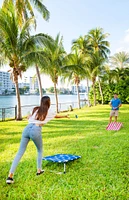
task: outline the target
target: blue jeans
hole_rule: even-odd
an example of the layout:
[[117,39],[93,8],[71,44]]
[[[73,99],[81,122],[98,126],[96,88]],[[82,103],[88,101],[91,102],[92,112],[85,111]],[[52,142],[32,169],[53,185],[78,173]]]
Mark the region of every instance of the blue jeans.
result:
[[37,169],[42,169],[42,142],[41,127],[39,126],[34,125],[36,124],[28,124],[23,131],[21,140],[20,145],[19,151],[18,151],[16,156],[12,164],[10,171],[10,173],[14,173],[15,170],[20,160],[23,155],[30,140],[31,138],[37,148],[38,157],[37,158]]

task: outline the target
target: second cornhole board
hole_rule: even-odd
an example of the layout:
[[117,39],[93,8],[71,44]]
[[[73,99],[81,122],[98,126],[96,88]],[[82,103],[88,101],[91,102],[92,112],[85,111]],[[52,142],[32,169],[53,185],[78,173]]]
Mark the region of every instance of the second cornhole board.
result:
[[111,122],[111,124],[110,122],[106,128],[106,130],[113,130],[117,131],[121,129],[123,126],[124,125],[120,122]]

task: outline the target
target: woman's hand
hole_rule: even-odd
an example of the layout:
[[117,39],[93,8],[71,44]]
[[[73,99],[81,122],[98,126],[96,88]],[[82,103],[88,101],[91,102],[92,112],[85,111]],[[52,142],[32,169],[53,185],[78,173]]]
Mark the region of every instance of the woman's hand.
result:
[[70,118],[69,113],[67,116],[66,114],[66,118]]

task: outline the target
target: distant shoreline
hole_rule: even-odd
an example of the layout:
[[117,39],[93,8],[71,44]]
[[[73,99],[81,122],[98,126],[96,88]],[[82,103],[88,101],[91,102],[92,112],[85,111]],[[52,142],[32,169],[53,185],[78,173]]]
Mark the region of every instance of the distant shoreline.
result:
[[[40,94],[20,94],[20,96],[32,96],[30,95],[35,96],[40,96]],[[16,96],[16,94],[3,94],[5,95],[1,94],[0,93],[0,97],[3,96]],[[43,95],[54,95],[54,93],[46,93]],[[76,94],[57,94],[60,95],[78,95]]]

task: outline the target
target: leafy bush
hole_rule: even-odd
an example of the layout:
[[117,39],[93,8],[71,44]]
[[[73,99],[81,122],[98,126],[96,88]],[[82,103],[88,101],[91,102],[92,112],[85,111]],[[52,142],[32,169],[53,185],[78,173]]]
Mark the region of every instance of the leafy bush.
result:
[[[109,102],[113,96],[114,92],[117,92],[119,95],[120,100],[121,98],[122,103],[129,103],[129,78],[125,80],[121,80],[117,83],[110,84],[102,83],[101,84],[104,101],[104,104],[110,103]],[[100,104],[102,101],[102,99],[100,94],[99,85],[97,81],[95,86],[96,94],[96,102]],[[93,89],[91,88],[89,96],[91,104],[93,104]]]

